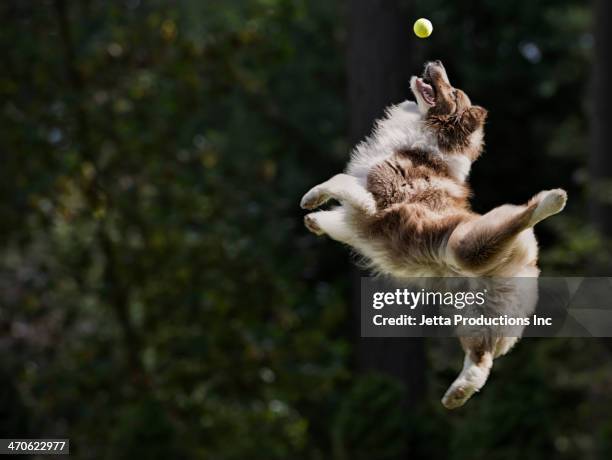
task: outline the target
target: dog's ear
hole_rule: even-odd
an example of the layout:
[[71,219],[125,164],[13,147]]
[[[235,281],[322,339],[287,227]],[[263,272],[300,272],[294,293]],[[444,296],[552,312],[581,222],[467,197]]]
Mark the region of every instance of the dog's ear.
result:
[[471,132],[475,131],[479,127],[483,126],[486,119],[488,113],[487,110],[482,107],[478,106],[472,106],[464,113],[462,122],[468,131]]

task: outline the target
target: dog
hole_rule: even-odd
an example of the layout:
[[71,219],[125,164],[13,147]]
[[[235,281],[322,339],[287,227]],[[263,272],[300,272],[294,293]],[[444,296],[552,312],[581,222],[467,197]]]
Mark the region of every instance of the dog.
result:
[[[376,122],[372,134],[354,148],[345,171],[314,187],[303,196],[300,207],[313,211],[334,198],[340,206],[307,214],[303,220],[307,229],[317,235],[325,235],[351,247],[373,272],[394,278],[437,277],[535,278],[539,276],[538,247],[533,228],[538,222],[561,211],[568,197],[563,189],[542,191],[522,205],[504,204],[481,216],[470,209],[469,200],[471,193],[467,180],[472,164],[482,153],[487,110],[477,105],[473,105],[465,92],[452,86],[442,62],[428,62],[421,77],[413,76],[409,83],[416,102],[408,101],[388,107],[384,117]],[[485,385],[494,359],[507,353],[519,338],[487,333],[478,336],[459,337],[465,356],[463,370],[442,398],[443,405],[449,409],[458,408]],[[494,309],[534,311],[538,293],[532,291],[521,295],[506,295]]]

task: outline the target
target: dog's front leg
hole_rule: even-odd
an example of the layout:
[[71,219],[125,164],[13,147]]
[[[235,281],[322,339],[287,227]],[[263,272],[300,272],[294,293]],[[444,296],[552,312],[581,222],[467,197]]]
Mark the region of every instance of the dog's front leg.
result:
[[370,215],[376,211],[376,204],[373,196],[359,181],[359,179],[353,176],[345,174],[338,174],[327,181],[314,187],[308,192],[303,197],[300,204],[303,209],[315,209],[331,199],[337,199],[341,204],[346,204],[360,211]]

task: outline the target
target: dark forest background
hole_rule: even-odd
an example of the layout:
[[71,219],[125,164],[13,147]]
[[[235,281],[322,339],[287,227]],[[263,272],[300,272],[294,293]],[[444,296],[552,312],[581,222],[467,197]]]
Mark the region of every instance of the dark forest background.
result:
[[[61,1],[12,0],[0,2],[2,61],[0,88],[0,437],[69,437],[75,459],[355,459],[444,458],[456,460],[501,459],[603,459],[612,456],[612,341],[603,339],[524,339],[510,355],[497,361],[488,386],[461,410],[446,412],[438,401],[460,368],[462,356],[452,340],[361,340],[356,337],[352,307],[356,274],[347,249],[305,231],[298,202],[305,190],[343,169],[352,144],[364,136],[385,105],[409,97],[408,76],[421,71],[424,60],[442,59],[453,82],[489,111],[485,154],[473,167],[474,208],[481,212],[506,202],[521,203],[543,188],[562,187],[570,192],[567,210],[537,227],[544,275],[611,275],[612,159],[607,147],[610,130],[610,2],[573,0],[461,1],[389,0]],[[410,32],[415,18],[429,17],[436,28],[430,39],[420,41]]]

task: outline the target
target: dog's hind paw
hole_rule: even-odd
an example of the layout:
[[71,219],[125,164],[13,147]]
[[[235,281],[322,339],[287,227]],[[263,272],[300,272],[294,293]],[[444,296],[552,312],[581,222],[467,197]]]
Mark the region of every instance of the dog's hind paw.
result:
[[475,388],[468,385],[452,385],[447,391],[443,397],[441,401],[444,406],[448,409],[455,409],[460,407],[464,405],[472,396],[476,392]]
[[561,189],[555,189],[541,192],[532,199],[537,202],[537,206],[533,212],[530,222],[530,226],[532,226],[546,218],[558,213],[564,208],[567,200],[567,193]]

